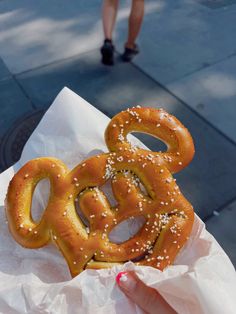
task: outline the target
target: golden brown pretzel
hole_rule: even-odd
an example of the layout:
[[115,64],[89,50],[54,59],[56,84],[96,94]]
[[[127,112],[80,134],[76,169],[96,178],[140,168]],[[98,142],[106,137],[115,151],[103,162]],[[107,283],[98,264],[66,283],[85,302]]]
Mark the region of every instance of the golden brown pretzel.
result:
[[[103,268],[145,256],[136,264],[153,266],[162,270],[174,261],[175,257],[186,241],[191,231],[194,218],[193,208],[181,193],[171,174],[183,169],[191,160],[194,154],[194,146],[191,136],[187,130],[178,120],[161,109],[141,108],[132,108],[120,113],[113,118],[106,129],[105,138],[110,152],[92,157],[81,163],[70,172],[62,162],[54,158],[39,158],[30,161],[17,172],[10,183],[6,200],[6,211],[10,230],[15,240],[23,246],[29,248],[38,248],[44,246],[51,240],[56,244],[66,259],[72,276],[77,276],[84,268]],[[115,226],[131,217],[145,216],[145,222],[142,228],[130,239],[120,244],[112,243],[109,239],[108,235]],[[38,182],[44,178],[49,178],[51,186],[48,204],[39,222],[34,221],[31,214],[31,203],[34,190]],[[133,146],[126,140],[126,135],[133,131],[147,133],[160,139],[165,142],[168,148],[167,152],[153,152]],[[109,178],[111,182],[114,196],[117,201],[117,205],[112,207],[103,192],[99,189]],[[75,202],[79,202],[81,210],[89,222],[89,229],[84,225],[75,208]],[[147,196],[141,191],[140,183],[146,188]]]

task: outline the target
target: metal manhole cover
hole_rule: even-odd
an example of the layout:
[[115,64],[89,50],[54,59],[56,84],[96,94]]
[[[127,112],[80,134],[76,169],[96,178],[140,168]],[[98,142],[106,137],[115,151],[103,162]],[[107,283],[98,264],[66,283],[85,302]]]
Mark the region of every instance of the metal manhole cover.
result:
[[211,9],[216,9],[229,6],[230,5],[236,4],[236,0],[198,0],[196,1],[203,5],[209,7]]
[[0,172],[6,169],[12,165],[20,159],[21,153],[26,142],[40,121],[45,111],[41,110],[37,110],[17,120],[5,135],[3,136],[0,147]]

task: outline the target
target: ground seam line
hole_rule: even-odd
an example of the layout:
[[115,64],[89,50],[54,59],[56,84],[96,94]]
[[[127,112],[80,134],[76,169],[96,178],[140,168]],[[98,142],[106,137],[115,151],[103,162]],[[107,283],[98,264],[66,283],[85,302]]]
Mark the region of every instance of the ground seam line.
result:
[[[222,205],[218,207],[215,211],[219,213],[222,213],[225,209],[226,211],[227,207],[234,203],[236,200],[236,196],[234,197],[228,201],[226,202]],[[213,213],[209,215],[204,218],[203,221],[206,222],[209,220],[213,217],[215,217],[215,216]]]

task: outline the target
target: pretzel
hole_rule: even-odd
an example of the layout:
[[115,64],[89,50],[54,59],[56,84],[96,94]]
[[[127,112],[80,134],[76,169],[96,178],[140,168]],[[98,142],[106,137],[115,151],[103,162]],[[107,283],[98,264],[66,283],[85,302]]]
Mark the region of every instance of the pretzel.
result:
[[[143,108],[136,107],[117,114],[110,122],[105,133],[105,139],[109,152],[91,157],[81,163],[70,171],[62,161],[49,157],[37,158],[26,163],[15,175],[9,185],[6,201],[6,212],[10,231],[17,242],[27,248],[41,248],[51,241],[57,246],[67,261],[72,277],[76,276],[86,268],[98,269],[109,267],[131,260],[138,265],[149,265],[162,270],[173,262],[176,256],[187,240],[191,231],[194,219],[194,214],[192,206],[183,196],[172,175],[181,170],[192,160],[194,153],[194,146],[191,136],[186,128],[173,116],[161,109]],[[49,201],[40,220],[36,221],[32,218],[31,209],[32,196],[37,183],[44,178],[49,178],[51,184]],[[111,242],[109,235],[113,228],[122,222],[140,216],[145,217],[145,223],[134,236],[120,244]],[[168,148],[166,152],[154,152],[134,146],[127,140],[127,134],[134,132],[143,132],[158,138],[166,144]],[[100,187],[104,185],[110,179],[112,188],[117,204],[112,206]],[[89,224],[87,228],[77,213],[75,205],[77,201]],[[148,192],[145,194],[142,187]]]

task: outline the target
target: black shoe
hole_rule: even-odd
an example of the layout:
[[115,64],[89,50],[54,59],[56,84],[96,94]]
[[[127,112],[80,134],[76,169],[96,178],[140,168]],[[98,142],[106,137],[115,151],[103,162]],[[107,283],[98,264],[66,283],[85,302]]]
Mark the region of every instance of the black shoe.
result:
[[121,57],[124,62],[128,62],[132,61],[133,58],[139,53],[139,49],[137,44],[136,43],[133,49],[129,48],[125,48],[124,52],[121,56]]
[[102,60],[101,60],[103,64],[108,65],[114,65],[114,47],[111,40],[105,39],[104,42],[103,46],[101,48]]

